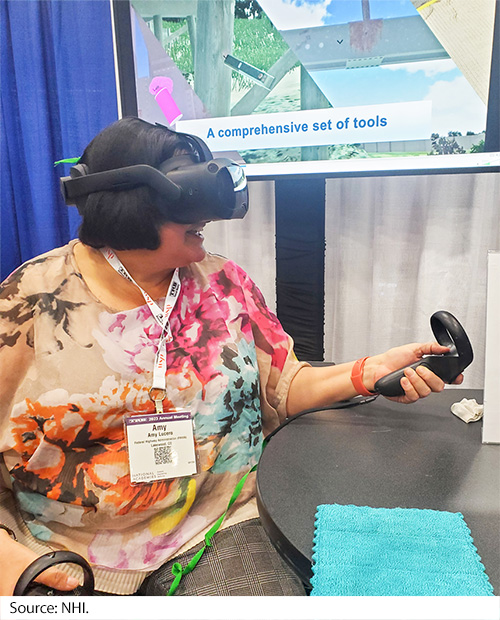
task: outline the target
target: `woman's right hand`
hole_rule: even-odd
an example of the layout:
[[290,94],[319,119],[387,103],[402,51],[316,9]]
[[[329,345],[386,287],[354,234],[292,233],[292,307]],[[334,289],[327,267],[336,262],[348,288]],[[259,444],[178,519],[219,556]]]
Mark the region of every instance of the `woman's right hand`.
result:
[[[16,584],[19,578],[24,571],[38,556],[35,552],[29,549],[20,543],[12,539],[6,531],[0,529],[0,573],[3,577],[0,581],[0,596],[12,596]],[[77,587],[79,583],[77,579],[69,576],[56,567],[51,567],[42,573],[36,580],[38,582],[55,589],[65,591],[70,591]]]

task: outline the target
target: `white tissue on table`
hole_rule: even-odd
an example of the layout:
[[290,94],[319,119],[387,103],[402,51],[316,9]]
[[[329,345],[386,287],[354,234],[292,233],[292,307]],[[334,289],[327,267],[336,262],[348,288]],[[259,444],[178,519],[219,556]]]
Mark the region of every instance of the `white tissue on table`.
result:
[[478,404],[475,399],[469,399],[463,398],[459,403],[454,403],[451,407],[451,412],[465,422],[468,423],[477,421],[481,419],[483,415],[483,405]]

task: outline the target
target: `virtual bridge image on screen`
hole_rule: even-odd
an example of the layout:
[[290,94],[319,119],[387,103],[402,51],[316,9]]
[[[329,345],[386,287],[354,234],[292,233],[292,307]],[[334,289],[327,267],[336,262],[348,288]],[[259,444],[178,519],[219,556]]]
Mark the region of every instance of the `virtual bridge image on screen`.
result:
[[[163,0],[131,0],[131,15],[134,81],[138,116],[201,136],[214,152],[224,152],[246,164],[266,164],[283,162],[367,160],[377,169],[377,159],[475,154],[487,151],[500,151],[500,146],[487,138],[496,131],[491,110],[490,80],[495,29],[495,1],[485,0],[472,6],[452,0],[446,3],[418,0],[387,1],[379,0],[329,0],[319,1],[269,0],[217,3],[180,0],[174,3]],[[150,83],[160,78],[170,80],[168,96],[177,114],[166,113]],[[454,163],[443,162],[443,167],[452,167]]]

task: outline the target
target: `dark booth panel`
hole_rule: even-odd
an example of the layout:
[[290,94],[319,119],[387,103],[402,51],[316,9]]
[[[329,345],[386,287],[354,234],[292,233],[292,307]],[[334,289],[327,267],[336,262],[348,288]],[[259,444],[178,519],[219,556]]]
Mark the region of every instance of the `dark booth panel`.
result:
[[294,338],[296,355],[302,360],[324,360],[324,270],[325,248],[325,179],[303,179],[277,180],[275,184],[276,230],[276,272],[277,314],[285,330]]

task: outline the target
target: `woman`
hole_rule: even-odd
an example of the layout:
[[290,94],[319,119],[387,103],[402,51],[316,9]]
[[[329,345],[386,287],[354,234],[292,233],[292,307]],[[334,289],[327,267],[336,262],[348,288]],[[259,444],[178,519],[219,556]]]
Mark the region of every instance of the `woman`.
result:
[[[38,555],[51,549],[66,548],[84,555],[93,565],[97,591],[120,594],[164,594],[170,588],[172,563],[186,564],[202,546],[204,534],[225,511],[236,483],[258,462],[264,436],[288,416],[372,391],[377,378],[419,360],[424,354],[444,354],[448,349],[435,343],[405,345],[359,362],[316,368],[296,360],[292,343],[248,276],[233,262],[205,252],[202,232],[208,218],[184,218],[177,205],[146,184],[122,189],[94,191],[76,202],[83,218],[78,240],[25,263],[4,282],[0,298],[0,451],[3,455],[5,486],[0,507],[0,549],[1,594],[10,595],[21,572]],[[304,594],[304,589],[268,543],[257,519],[252,473],[199,566],[182,581],[178,594]],[[144,164],[167,173],[208,157],[206,146],[167,129],[129,117],[109,126],[90,143],[78,164],[85,175]],[[443,389],[444,382],[426,368],[406,369],[399,401],[406,404]],[[77,585],[74,578],[54,567],[37,579],[46,586],[68,591]],[[155,455],[154,472],[144,472],[140,443]],[[181,409],[189,422],[177,434],[172,416]],[[174,435],[161,443],[158,429]],[[167,425],[153,425],[152,419],[169,421]],[[251,575],[250,564],[264,576]]]

